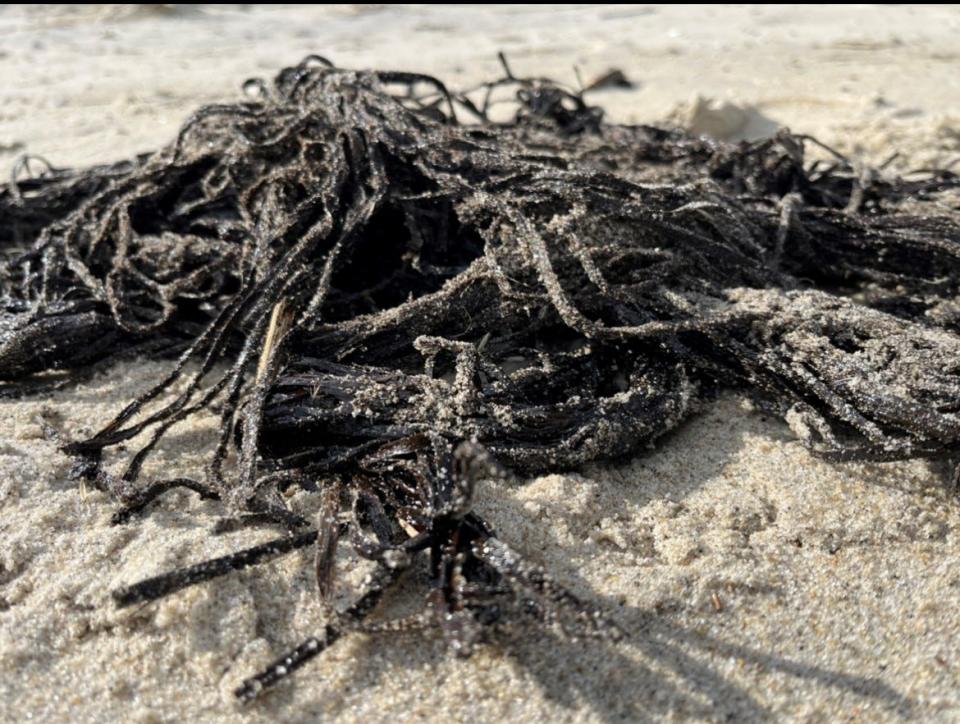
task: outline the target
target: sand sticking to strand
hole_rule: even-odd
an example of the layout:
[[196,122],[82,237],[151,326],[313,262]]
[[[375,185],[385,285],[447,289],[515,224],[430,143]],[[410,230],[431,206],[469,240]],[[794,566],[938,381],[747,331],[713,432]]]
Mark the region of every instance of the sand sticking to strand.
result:
[[[111,527],[112,506],[101,493],[81,490],[65,478],[70,463],[42,433],[41,420],[78,437],[90,432],[164,372],[169,363],[145,361],[121,366],[53,397],[0,403],[0,719],[97,721],[395,719],[614,721],[651,719],[950,720],[960,716],[959,507],[941,488],[942,471],[924,463],[832,466],[810,458],[784,424],[766,419],[735,397],[724,398],[645,455],[620,465],[540,478],[521,487],[489,484],[479,491],[478,509],[508,541],[587,599],[604,604],[633,635],[625,644],[568,643],[543,633],[482,650],[467,662],[449,658],[439,638],[351,636],[250,710],[237,709],[230,692],[239,682],[321,626],[308,551],[177,594],[157,604],[117,612],[108,592],[125,583],[269,539],[270,530],[208,535],[221,509],[189,492],[170,493],[143,522]],[[877,160],[902,146],[901,164],[945,163],[960,152],[956,134],[960,103],[954,46],[960,15],[956,9],[680,9],[664,7],[481,11],[475,8],[151,8],[8,10],[1,13],[0,166],[9,168],[18,152],[38,152],[63,165],[107,160],[158,145],[198,103],[234,96],[236,78],[267,72],[317,50],[347,65],[385,65],[441,74],[461,84],[490,74],[499,48],[528,73],[557,72],[577,63],[588,77],[616,65],[641,86],[636,91],[603,91],[618,120],[656,120],[697,94],[725,95],[769,119]],[[196,471],[218,424],[211,416],[178,426],[145,475]],[[315,502],[306,496],[291,503],[309,511]],[[217,58],[216,75],[201,62]],[[416,605],[409,595],[393,608]]]

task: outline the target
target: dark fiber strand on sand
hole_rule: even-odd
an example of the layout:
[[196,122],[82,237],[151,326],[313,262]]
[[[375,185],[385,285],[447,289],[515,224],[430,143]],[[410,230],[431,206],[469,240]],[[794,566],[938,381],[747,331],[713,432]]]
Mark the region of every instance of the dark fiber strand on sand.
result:
[[[583,95],[545,79],[505,77],[467,93],[452,92],[435,78],[403,72],[349,71],[313,56],[268,82],[248,80],[243,101],[198,109],[169,146],[129,161],[74,171],[26,158],[0,193],[0,395],[41,394],[122,357],[145,354],[171,359],[170,373],[87,440],[59,433],[76,461],[74,476],[111,493],[123,506],[114,521],[127,522],[170,488],[186,487],[259,524],[282,525],[289,537],[135,584],[116,593],[120,606],[148,600],[316,542],[317,594],[329,621],[325,633],[302,644],[236,693],[250,700],[347,632],[440,628],[458,655],[467,655],[494,630],[519,624],[547,625],[568,636],[620,637],[617,624],[512,551],[471,508],[473,488],[483,478],[550,472],[634,453],[674,428],[720,391],[736,387],[785,420],[812,451],[831,460],[891,460],[927,456],[953,463],[960,440],[960,253],[960,180],[947,170],[895,178],[854,164],[812,139],[785,132],[759,143],[727,144],[659,128],[611,125]],[[141,465],[172,426],[211,406],[222,410],[221,439],[211,452],[204,480],[141,481]],[[367,620],[386,588],[422,556],[430,589],[422,611],[393,622]],[[341,612],[332,603],[340,538],[376,565],[359,600]],[[283,504],[291,485],[323,495],[320,519],[309,522]],[[102,453],[141,436],[120,472],[101,466]],[[507,98],[516,111],[508,123],[490,120],[490,100]],[[808,161],[811,146],[829,160]]]

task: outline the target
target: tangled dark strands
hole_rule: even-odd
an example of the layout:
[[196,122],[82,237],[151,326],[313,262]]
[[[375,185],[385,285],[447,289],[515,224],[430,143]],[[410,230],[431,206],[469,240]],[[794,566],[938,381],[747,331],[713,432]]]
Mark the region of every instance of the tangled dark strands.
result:
[[[87,440],[63,443],[77,461],[73,474],[111,493],[122,505],[115,522],[128,521],[171,488],[185,487],[217,500],[243,524],[281,524],[288,532],[271,542],[116,590],[119,606],[144,602],[306,546],[316,546],[316,578],[327,627],[239,689],[238,697],[250,700],[347,633],[437,627],[463,656],[500,627],[525,622],[546,624],[570,636],[620,637],[619,627],[502,543],[470,506],[474,485],[482,479],[565,469],[638,451],[674,427],[720,389],[738,387],[787,420],[813,453],[835,460],[890,460],[924,456],[952,460],[960,443],[960,212],[957,176],[934,170],[900,179],[857,167],[812,139],[785,133],[760,143],[731,145],[648,127],[611,125],[578,93],[544,79],[506,77],[468,93],[451,93],[437,79],[409,73],[342,70],[312,57],[268,83],[249,81],[243,102],[201,108],[168,147],[125,163],[66,171],[29,159],[0,190],[1,295],[0,374],[5,394],[43,391],[127,354],[175,357],[170,373]],[[222,431],[204,479],[141,481],[141,465],[171,426],[216,404],[222,409]],[[421,613],[398,621],[375,621],[367,616],[393,580],[425,557],[430,591]],[[358,599],[341,611],[333,606],[339,540],[376,565]],[[321,495],[320,518],[312,521],[285,507],[283,493],[294,485]],[[101,453],[145,433],[119,473],[104,470]],[[491,121],[492,100],[507,94],[513,105],[509,122]],[[827,161],[805,161],[811,143]]]

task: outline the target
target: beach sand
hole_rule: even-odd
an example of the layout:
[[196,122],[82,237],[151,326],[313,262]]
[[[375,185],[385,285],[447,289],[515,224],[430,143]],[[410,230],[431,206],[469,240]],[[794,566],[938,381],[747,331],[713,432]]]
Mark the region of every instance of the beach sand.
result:
[[[210,536],[222,508],[187,491],[168,494],[139,522],[111,527],[112,502],[67,480],[70,462],[43,433],[44,421],[74,438],[89,434],[168,369],[170,363],[145,360],[118,366],[52,396],[0,401],[0,719],[7,721],[308,721],[312,720],[597,721],[643,720],[956,721],[960,714],[960,505],[944,488],[945,469],[925,462],[831,465],[808,456],[784,423],[764,416],[734,394],[721,398],[646,453],[621,464],[538,478],[523,485],[485,484],[476,507],[510,543],[587,600],[603,604],[632,635],[625,643],[567,642],[543,631],[489,645],[466,661],[449,657],[438,635],[351,636],[250,708],[237,707],[230,692],[243,679],[322,627],[308,551],[183,591],[157,603],[118,612],[108,594],[119,585],[267,540],[276,533],[252,530]],[[433,73],[458,86],[497,74],[496,51],[504,50],[517,74],[549,74],[573,82],[575,64],[587,80],[619,67],[638,87],[592,94],[618,122],[677,122],[726,137],[756,137],[785,125],[874,163],[902,150],[891,165],[903,169],[960,158],[960,8],[903,6],[769,7],[420,7],[87,6],[75,8],[0,8],[0,173],[27,151],[62,166],[112,160],[157,147],[200,103],[233,98],[245,77],[267,75],[315,51],[345,66],[378,66]],[[176,427],[144,475],[198,474],[219,422],[211,415]],[[411,575],[384,614],[417,605],[418,581]],[[289,503],[308,514],[317,502],[299,493]]]

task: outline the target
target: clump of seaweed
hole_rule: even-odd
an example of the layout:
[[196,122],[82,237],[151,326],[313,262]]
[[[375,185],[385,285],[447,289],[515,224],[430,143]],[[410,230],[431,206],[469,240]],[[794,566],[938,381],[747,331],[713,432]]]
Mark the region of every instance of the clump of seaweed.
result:
[[[571,636],[620,637],[619,626],[510,549],[470,507],[474,486],[482,479],[565,469],[636,452],[676,426],[721,389],[738,388],[788,421],[812,452],[835,460],[952,459],[960,443],[960,211],[957,176],[941,170],[896,179],[856,165],[810,138],[785,132],[765,141],[732,145],[652,127],[612,125],[579,93],[546,79],[506,76],[467,93],[452,92],[435,78],[404,72],[350,71],[312,56],[269,82],[247,81],[245,100],[197,110],[168,147],[126,162],[78,170],[21,167],[0,191],[0,389],[5,394],[39,393],[125,356],[148,354],[172,358],[171,372],[88,439],[64,443],[76,460],[74,476],[111,493],[122,505],[114,522],[128,522],[166,491],[182,486],[217,500],[246,524],[281,525],[286,532],[274,541],[129,586],[113,594],[120,607],[143,602],[307,546],[316,546],[316,578],[327,627],[237,690],[248,701],[349,632],[438,627],[461,656],[499,627],[526,622],[548,624]],[[222,410],[221,434],[203,477],[140,481],[142,464],[172,425],[215,405]],[[428,596],[421,612],[397,622],[366,618],[390,584],[420,558],[427,558]],[[376,565],[359,598],[342,611],[332,605],[339,540]],[[291,486],[321,495],[320,518],[310,522],[283,502]],[[102,453],[147,432],[147,442],[127,455],[124,470],[110,472],[102,464]],[[506,92],[514,110],[509,121],[493,121],[490,110]],[[808,161],[804,153],[813,143],[828,160]],[[175,383],[184,383],[173,400],[162,399]]]

